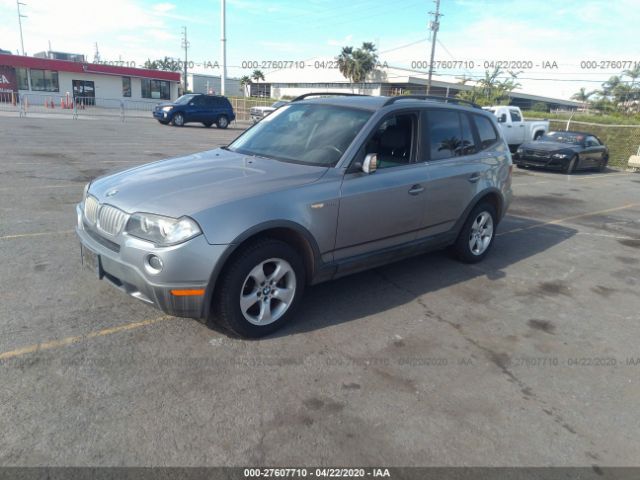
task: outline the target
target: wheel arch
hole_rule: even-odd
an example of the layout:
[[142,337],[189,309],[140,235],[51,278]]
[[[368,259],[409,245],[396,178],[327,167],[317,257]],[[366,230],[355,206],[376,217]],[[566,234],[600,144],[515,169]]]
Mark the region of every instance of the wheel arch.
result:
[[484,201],[487,201],[495,207],[497,216],[497,220],[496,224],[499,224],[504,214],[504,199],[499,189],[493,187],[484,190],[480,192],[474,197],[456,223],[454,230],[458,236],[464,224],[472,210],[479,204]]
[[259,224],[237,236],[230,244],[218,261],[209,280],[205,295],[203,318],[208,318],[210,312],[212,300],[218,284],[218,280],[232,260],[238,255],[247,244],[261,238],[274,238],[288,244],[300,254],[305,267],[306,280],[308,284],[317,270],[320,260],[320,253],[316,242],[312,235],[306,228],[299,224],[288,220],[276,220]]

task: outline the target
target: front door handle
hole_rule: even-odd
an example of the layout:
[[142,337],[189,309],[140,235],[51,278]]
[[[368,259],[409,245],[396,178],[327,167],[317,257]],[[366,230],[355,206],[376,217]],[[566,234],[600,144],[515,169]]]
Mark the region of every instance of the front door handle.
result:
[[481,174],[476,172],[469,176],[468,179],[469,182],[474,183],[478,181],[481,177]]
[[419,184],[415,184],[409,189],[408,193],[411,195],[417,195],[423,192],[424,191],[424,187],[423,186]]

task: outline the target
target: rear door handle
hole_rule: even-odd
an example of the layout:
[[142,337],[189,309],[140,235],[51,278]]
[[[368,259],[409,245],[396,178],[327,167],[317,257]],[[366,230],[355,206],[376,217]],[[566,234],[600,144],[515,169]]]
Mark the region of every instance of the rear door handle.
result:
[[469,176],[468,181],[472,183],[474,183],[478,181],[481,177],[481,174],[479,173],[473,173],[473,174]]
[[419,184],[415,184],[409,189],[408,193],[411,195],[417,195],[423,192],[424,191],[424,187],[423,186]]

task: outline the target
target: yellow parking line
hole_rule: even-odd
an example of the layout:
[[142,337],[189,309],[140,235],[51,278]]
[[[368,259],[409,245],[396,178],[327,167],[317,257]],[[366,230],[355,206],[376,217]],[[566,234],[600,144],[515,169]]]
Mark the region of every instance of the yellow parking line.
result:
[[500,236],[508,234],[546,226],[560,224],[565,222],[571,220],[593,216],[631,208],[640,204],[636,203],[632,203],[613,208],[576,215],[553,220],[542,222],[524,227],[517,228],[496,234],[496,236]]
[[[604,178],[604,179],[616,177],[621,176],[628,176],[632,173],[616,173],[614,174],[591,175],[584,177],[576,177],[572,176],[567,178],[567,183],[574,181],[579,181],[594,180]],[[552,183],[556,180],[545,180],[543,181],[539,181],[520,183],[514,183],[513,185],[514,187],[534,185],[542,184],[547,183]]]
[[0,354],[0,361],[14,358],[35,352],[53,349],[67,346],[91,339],[131,330],[147,326],[163,321],[178,318],[169,316],[163,316],[161,317],[122,325],[88,333],[88,334],[67,337],[59,340],[55,340],[22,347],[17,349]]
[[54,235],[58,235],[69,234],[74,232],[74,230],[66,230],[62,231],[40,232],[20,234],[0,236],[0,240],[4,240],[20,238],[36,237],[41,236]]

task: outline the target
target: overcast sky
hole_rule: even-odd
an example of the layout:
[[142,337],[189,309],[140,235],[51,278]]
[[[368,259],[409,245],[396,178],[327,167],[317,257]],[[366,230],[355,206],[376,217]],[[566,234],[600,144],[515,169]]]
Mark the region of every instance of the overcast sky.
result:
[[[535,68],[523,70],[520,77],[521,91],[566,99],[582,86],[593,90],[610,76],[619,73],[619,68],[590,70],[581,68],[581,60],[640,61],[640,5],[638,0],[570,0],[554,1],[504,0],[441,0],[441,27],[436,45],[436,60],[473,61],[476,68],[463,70],[438,69],[437,74],[455,80],[459,75],[480,76],[484,74],[484,61],[497,60],[532,61]],[[391,66],[410,68],[412,62],[429,60],[428,12],[436,7],[432,1],[394,0],[315,0],[291,1],[227,0],[228,76],[240,76],[250,71],[242,68],[242,61],[290,60],[296,61],[335,56],[344,45],[359,46],[364,40],[378,44],[381,59]],[[83,53],[92,61],[96,41],[103,60],[122,60],[142,65],[146,59],[166,56],[181,57],[181,27],[186,24],[191,45],[190,57],[197,63],[220,61],[220,0],[165,1],[129,0],[88,1],[68,0],[21,0],[28,4],[23,9],[24,50],[29,54],[48,49],[49,40],[53,50]],[[17,52],[20,46],[15,0],[0,0],[0,48]],[[542,69],[543,62],[557,62],[558,69]],[[219,70],[198,68],[219,75]]]

